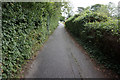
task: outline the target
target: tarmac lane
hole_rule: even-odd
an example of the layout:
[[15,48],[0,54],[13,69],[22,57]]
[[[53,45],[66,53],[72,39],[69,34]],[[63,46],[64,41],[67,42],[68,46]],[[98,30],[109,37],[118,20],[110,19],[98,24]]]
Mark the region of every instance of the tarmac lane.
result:
[[36,58],[31,65],[30,69],[28,70],[28,74],[25,75],[25,78],[104,78],[104,76],[102,72],[98,71],[95,67],[95,66],[86,55],[81,52],[79,48],[75,45],[74,41],[70,38],[68,33],[66,31],[64,27],[64,24],[60,23],[59,25],[54,32],[49,38],[48,40],[45,44],[43,48],[39,53]]

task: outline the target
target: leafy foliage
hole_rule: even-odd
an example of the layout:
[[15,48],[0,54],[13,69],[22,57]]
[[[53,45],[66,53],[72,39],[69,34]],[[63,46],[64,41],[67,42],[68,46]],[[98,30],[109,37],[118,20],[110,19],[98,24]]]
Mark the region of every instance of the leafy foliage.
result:
[[78,7],[78,11],[76,12],[81,13],[83,10],[84,12],[84,7]]
[[92,6],[91,7],[92,11],[96,11],[100,9],[100,7],[104,6],[101,4],[96,4]]
[[[80,39],[85,45],[92,45],[91,50],[87,47],[90,53],[96,56],[96,59],[102,61],[102,64],[107,65],[111,65],[108,67],[114,70],[120,74],[120,65],[119,67],[120,61],[119,57],[120,55],[120,51],[119,53],[120,45],[120,27],[118,25],[118,20],[111,17],[103,11],[104,12],[98,12],[98,8],[100,10],[103,5],[99,5],[97,4],[91,7],[94,9],[94,10],[95,11],[87,9],[82,12],[82,13],[69,18],[65,23],[66,29],[76,37]],[[113,68],[114,64],[116,67]],[[92,48],[93,46],[95,49]],[[105,61],[106,59],[108,61]],[[109,64],[106,63],[109,62]],[[104,58],[105,60],[103,60]]]
[[21,67],[25,60],[30,59],[30,58],[37,49],[39,49],[39,46],[37,45],[42,45],[46,39],[54,30],[57,26],[58,24],[59,18],[61,15],[61,3],[50,2],[38,3],[33,3],[29,2],[25,3],[17,2],[18,3],[8,2],[6,3],[2,3],[2,31],[3,35],[2,42],[2,54],[3,58],[2,61],[3,67],[2,65],[3,72],[2,74],[3,78],[7,78],[18,77],[15,75],[19,73],[17,72],[20,71]]
[[60,21],[65,21],[65,17],[63,16],[61,16],[60,19]]

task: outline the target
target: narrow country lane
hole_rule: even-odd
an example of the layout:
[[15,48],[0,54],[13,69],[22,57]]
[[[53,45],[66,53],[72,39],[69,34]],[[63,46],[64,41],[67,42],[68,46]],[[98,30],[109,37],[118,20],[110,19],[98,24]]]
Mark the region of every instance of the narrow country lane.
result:
[[28,69],[28,73],[25,76],[25,78],[104,78],[104,75],[99,71],[95,68],[95,66],[85,54],[81,52],[79,48],[75,45],[74,41],[70,38],[65,29],[63,24],[61,22],[58,27],[54,32],[49,38],[49,39],[45,44],[43,48],[39,53],[36,58],[31,65],[29,71]]

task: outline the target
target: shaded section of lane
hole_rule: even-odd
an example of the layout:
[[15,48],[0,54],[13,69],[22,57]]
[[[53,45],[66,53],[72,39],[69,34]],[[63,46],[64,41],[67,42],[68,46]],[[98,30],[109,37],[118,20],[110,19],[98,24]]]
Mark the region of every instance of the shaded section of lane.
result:
[[29,78],[99,78],[104,77],[101,72],[97,71],[94,66],[86,56],[87,55],[83,54],[71,39],[68,35],[64,28],[64,25],[60,23],[58,27],[55,31],[49,38],[49,39],[44,46],[44,47],[33,62],[30,69],[29,68],[28,74],[24,77]]

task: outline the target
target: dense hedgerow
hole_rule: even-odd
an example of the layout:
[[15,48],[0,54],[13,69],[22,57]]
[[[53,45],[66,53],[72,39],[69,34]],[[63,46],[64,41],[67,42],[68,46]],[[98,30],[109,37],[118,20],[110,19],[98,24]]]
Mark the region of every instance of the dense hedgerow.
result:
[[118,23],[118,20],[112,20],[104,22],[100,22],[86,23],[85,26],[87,28],[83,29],[86,31],[85,35],[87,36],[86,40],[88,40],[92,42],[94,43],[92,44],[96,44],[102,52],[109,55],[109,56],[113,56],[114,57],[118,60],[119,60],[118,62],[120,62],[120,59],[119,61],[120,52],[119,54],[120,44],[120,31],[119,31],[120,29],[117,23]]
[[2,62],[3,66],[2,67],[3,71],[2,76],[4,78],[9,78],[16,77],[16,73],[17,75],[21,68],[21,67],[25,60],[30,59],[30,58],[33,54],[39,47],[39,45],[42,45],[46,39],[54,30],[56,28],[58,24],[59,18],[61,15],[61,3],[49,2],[50,3],[43,2],[45,3],[38,3],[28,2],[24,3],[16,2],[9,2],[7,3],[2,3],[2,31],[3,35],[2,40]]
[[[107,55],[107,59],[105,58],[104,62],[101,59],[102,63],[103,63],[108,62],[111,64],[111,63],[115,63],[111,65],[110,66],[110,67],[120,74],[120,58],[119,60],[120,52],[119,53],[120,45],[120,27],[118,25],[118,21],[119,20],[115,19],[114,20],[106,15],[103,15],[97,12],[87,11],[85,12],[84,12],[77,17],[74,16],[69,18],[65,23],[65,26],[67,30],[75,36],[79,38],[81,40],[86,44],[91,44],[92,46],[96,46],[99,51],[102,52],[102,56],[104,55],[106,57]],[[99,53],[93,53],[96,55],[100,55]],[[98,58],[96,59],[100,59],[102,58]],[[110,60],[112,62],[109,62]],[[100,57],[102,57],[100,56],[98,56]],[[107,66],[109,66],[108,64]]]

